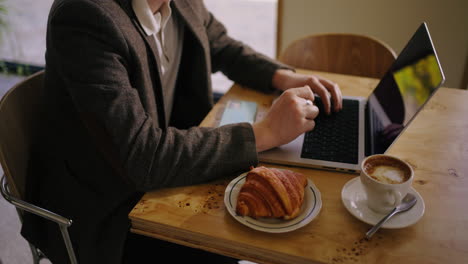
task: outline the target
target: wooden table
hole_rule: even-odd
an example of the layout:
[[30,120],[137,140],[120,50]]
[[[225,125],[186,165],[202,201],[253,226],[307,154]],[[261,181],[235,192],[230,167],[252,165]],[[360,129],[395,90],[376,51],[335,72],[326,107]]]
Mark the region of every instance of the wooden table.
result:
[[[370,226],[353,217],[342,204],[340,193],[345,183],[358,175],[301,168],[287,168],[303,173],[312,180],[321,192],[323,205],[319,215],[306,226],[292,232],[277,234],[265,233],[251,229],[239,223],[226,211],[223,201],[224,190],[231,178],[207,184],[179,188],[165,189],[147,193],[129,214],[133,232],[181,244],[260,263],[461,263],[468,263],[468,163],[468,91],[445,88],[441,88],[387,153],[403,158],[415,168],[414,187],[424,199],[426,208],[424,216],[414,225],[401,229],[380,229],[369,242],[362,238]],[[213,126],[218,123],[227,99],[234,98],[257,101],[260,116],[267,110],[273,100],[272,96],[255,92],[235,84],[202,122],[201,126]],[[367,96],[378,82],[374,79],[324,73],[317,73],[338,83],[342,89],[344,95]]]

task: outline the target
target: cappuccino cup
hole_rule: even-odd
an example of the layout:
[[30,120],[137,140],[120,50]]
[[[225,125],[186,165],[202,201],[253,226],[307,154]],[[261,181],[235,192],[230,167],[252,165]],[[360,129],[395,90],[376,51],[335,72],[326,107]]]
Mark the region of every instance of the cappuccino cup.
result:
[[360,179],[367,197],[367,204],[370,209],[378,213],[387,214],[403,201],[402,200],[410,190],[414,176],[414,172],[411,166],[403,160],[393,156],[382,154],[375,154],[364,159],[361,164],[361,168]]

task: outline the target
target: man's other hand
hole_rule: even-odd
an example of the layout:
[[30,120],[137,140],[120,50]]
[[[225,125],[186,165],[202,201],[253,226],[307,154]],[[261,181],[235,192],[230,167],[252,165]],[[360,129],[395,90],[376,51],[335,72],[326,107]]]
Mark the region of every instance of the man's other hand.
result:
[[341,91],[338,85],[328,80],[316,75],[308,75],[304,74],[296,73],[290,70],[280,69],[275,72],[273,77],[272,82],[273,87],[281,91],[285,91],[291,88],[298,87],[309,86],[312,92],[316,94],[321,97],[323,102],[324,108],[326,114],[331,114],[331,107],[333,104],[333,111],[337,112],[342,109],[342,96]]
[[256,140],[257,153],[259,152],[288,143],[303,133],[312,130],[315,126],[315,120],[320,110],[313,104],[314,94],[308,85],[302,87],[289,89],[284,92],[273,104],[263,120],[253,124],[253,128]]

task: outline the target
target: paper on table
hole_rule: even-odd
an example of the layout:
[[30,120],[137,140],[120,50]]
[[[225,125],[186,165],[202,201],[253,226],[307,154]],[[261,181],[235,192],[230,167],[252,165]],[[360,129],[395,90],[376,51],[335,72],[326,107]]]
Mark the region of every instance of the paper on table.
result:
[[226,105],[226,107],[223,113],[219,126],[235,123],[246,122],[253,124],[255,120],[257,109],[257,103],[253,102],[241,100],[229,100]]

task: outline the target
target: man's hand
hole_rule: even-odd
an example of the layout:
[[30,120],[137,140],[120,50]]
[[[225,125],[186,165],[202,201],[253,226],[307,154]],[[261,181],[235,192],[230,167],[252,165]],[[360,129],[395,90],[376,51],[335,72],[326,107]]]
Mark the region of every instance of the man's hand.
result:
[[331,105],[333,105],[333,110],[336,112],[342,110],[342,96],[341,91],[336,83],[330,81],[319,76],[313,75],[308,75],[296,73],[289,70],[281,69],[276,71],[273,77],[272,82],[273,87],[279,90],[284,91],[288,89],[296,87],[309,86],[312,91],[321,97],[323,102],[324,108],[326,114],[331,114]]
[[308,86],[298,88],[290,89],[284,92],[272,106],[263,120],[253,124],[253,128],[256,140],[256,147],[258,152],[288,143],[303,133],[312,130],[316,124],[314,120],[320,110],[312,103],[314,96],[311,90]]

